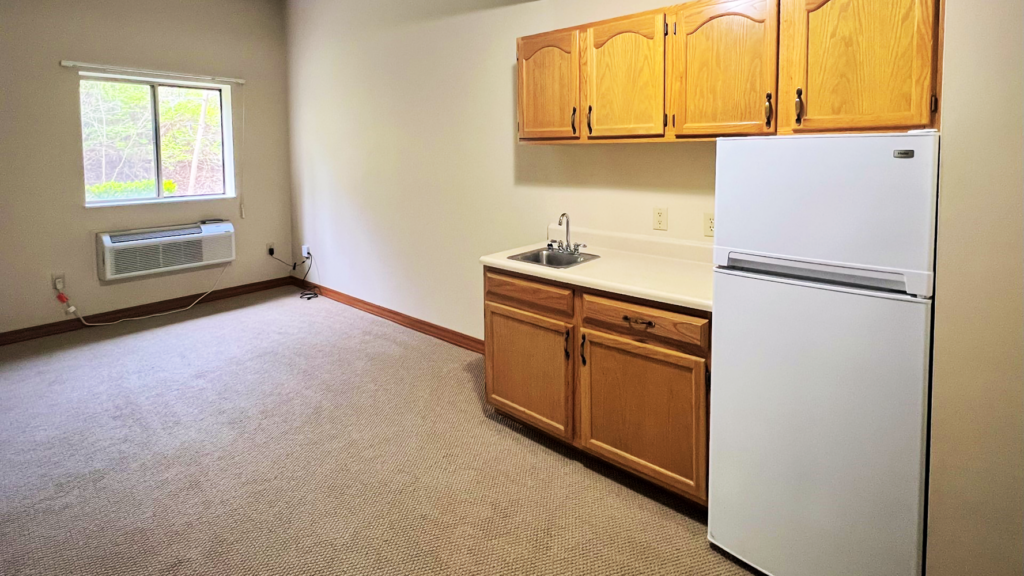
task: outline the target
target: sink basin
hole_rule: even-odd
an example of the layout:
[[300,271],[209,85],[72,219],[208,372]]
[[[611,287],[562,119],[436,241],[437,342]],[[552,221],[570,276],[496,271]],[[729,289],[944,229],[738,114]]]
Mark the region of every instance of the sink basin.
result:
[[600,257],[597,255],[584,253],[574,254],[544,248],[508,257],[511,260],[521,261],[553,268],[569,268]]

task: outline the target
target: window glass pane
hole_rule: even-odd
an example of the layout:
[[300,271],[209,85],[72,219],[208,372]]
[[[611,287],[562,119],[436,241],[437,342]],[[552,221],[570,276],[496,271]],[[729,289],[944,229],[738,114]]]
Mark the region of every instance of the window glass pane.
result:
[[148,85],[114,82],[83,80],[80,84],[80,94],[86,193],[87,201],[96,201],[141,198],[153,198],[157,197],[151,90]]
[[175,196],[224,194],[224,179],[220,90],[158,86],[161,164],[165,196]]

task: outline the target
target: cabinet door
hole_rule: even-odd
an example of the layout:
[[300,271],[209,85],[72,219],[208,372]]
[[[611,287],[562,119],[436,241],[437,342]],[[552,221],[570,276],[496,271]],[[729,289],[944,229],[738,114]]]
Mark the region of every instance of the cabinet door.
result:
[[677,16],[672,55],[675,73],[674,122],[675,135],[766,134],[775,132],[775,99],[777,68],[777,0],[700,0],[683,4]]
[[580,421],[580,438],[585,449],[701,501],[706,501],[707,438],[705,364],[703,359],[597,332],[583,329],[581,338]]
[[935,0],[781,0],[780,47],[780,132],[910,128],[930,126],[936,25]]
[[578,138],[580,125],[579,104],[579,31],[568,31],[543,34],[518,39],[517,44],[519,84],[518,89],[519,138]]
[[573,330],[570,324],[493,303],[485,303],[486,397],[491,404],[558,437],[571,440],[572,370],[571,344],[573,340]]
[[665,128],[664,67],[665,15],[647,15],[620,19],[592,27],[587,30],[584,70],[586,91],[586,123],[589,137],[663,136]]

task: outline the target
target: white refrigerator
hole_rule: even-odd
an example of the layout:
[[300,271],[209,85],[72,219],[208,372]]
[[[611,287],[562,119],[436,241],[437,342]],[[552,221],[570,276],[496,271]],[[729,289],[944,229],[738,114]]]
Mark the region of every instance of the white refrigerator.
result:
[[939,135],[933,132],[880,135],[838,135],[720,139],[718,144],[710,418],[709,541],[771,576],[910,576],[922,573],[925,512],[927,438]]

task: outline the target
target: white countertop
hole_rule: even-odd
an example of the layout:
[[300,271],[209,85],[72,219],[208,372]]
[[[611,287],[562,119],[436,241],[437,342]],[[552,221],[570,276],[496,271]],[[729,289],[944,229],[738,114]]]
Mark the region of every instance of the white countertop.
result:
[[[712,309],[713,266],[710,260],[710,246],[676,242],[665,245],[663,241],[643,237],[574,230],[573,241],[582,240],[591,246],[582,251],[601,257],[567,269],[551,268],[536,264],[511,260],[507,257],[544,247],[547,243],[539,243],[500,252],[482,257],[479,261],[485,266],[511,271],[553,281],[707,311]],[[653,250],[642,251],[649,242],[657,242],[662,245]]]

